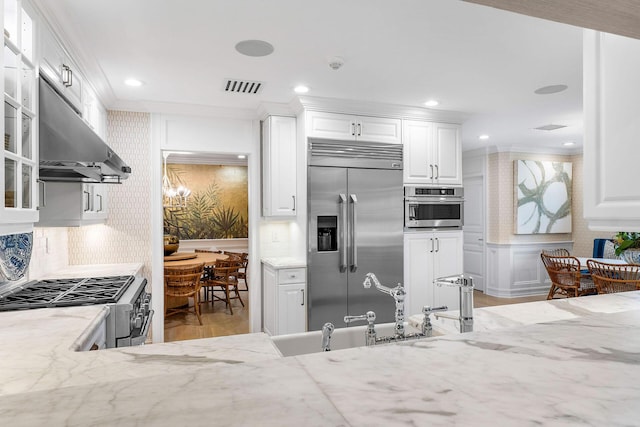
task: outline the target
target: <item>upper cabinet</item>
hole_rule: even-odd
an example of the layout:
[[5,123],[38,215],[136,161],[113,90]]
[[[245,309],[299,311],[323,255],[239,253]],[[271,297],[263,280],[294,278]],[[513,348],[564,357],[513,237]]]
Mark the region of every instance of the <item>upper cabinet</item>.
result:
[[346,115],[311,111],[307,113],[307,136],[310,138],[317,138],[341,140],[359,140],[372,142],[391,143],[401,144],[401,119],[395,119],[374,117]]
[[584,216],[588,221],[590,229],[613,232],[620,231],[640,231],[640,168],[635,164],[640,157],[640,145],[638,141],[640,130],[638,95],[640,91],[640,40],[584,29],[583,73],[584,77],[584,172]]
[[43,74],[64,96],[79,112],[83,111],[82,99],[83,91],[83,79],[77,67],[48,27],[43,26],[41,33],[41,48],[40,69]]
[[403,125],[403,141],[404,145],[403,156],[404,167],[403,174],[403,180],[405,184],[416,184],[446,186],[462,186],[462,157],[461,148],[460,125],[409,120],[404,120]]
[[33,223],[38,221],[37,198],[37,182],[38,170],[36,98],[35,94],[36,82],[36,72],[34,64],[35,30],[35,13],[22,0],[4,0],[4,45],[3,58],[4,120],[2,124],[4,136],[4,148],[2,152],[2,162],[4,173],[0,173],[0,184],[4,189],[4,196],[0,206],[0,224],[18,223]]
[[296,188],[297,174],[296,161],[296,119],[292,117],[269,116],[262,124],[263,208],[263,216],[267,217],[276,216],[296,216],[297,193]]
[[62,227],[88,225],[105,223],[108,217],[108,207],[107,188],[108,184],[95,184],[75,182],[45,182],[43,186],[43,193],[40,211],[40,220],[37,225],[41,227]]

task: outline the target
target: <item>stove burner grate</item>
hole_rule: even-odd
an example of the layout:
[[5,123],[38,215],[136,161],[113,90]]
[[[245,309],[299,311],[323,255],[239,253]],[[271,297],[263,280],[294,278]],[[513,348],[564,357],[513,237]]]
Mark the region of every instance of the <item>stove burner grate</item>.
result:
[[4,311],[37,308],[99,304],[116,303],[127,288],[134,281],[134,276],[115,276],[113,277],[58,279],[52,279],[30,282],[12,293],[5,295],[0,295],[0,311]]

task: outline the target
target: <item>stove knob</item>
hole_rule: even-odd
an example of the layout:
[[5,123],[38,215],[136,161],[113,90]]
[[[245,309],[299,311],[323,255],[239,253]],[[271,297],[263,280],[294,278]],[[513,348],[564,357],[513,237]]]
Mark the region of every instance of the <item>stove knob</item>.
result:
[[139,329],[142,327],[143,319],[143,315],[144,314],[140,313],[132,320],[132,325],[134,329]]
[[149,302],[145,302],[141,305],[141,309],[142,313],[146,315],[150,310],[150,307]]

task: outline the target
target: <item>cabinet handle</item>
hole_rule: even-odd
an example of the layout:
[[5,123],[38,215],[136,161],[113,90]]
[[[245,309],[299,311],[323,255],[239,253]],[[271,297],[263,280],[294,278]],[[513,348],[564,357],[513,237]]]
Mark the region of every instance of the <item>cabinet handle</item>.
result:
[[41,208],[46,207],[46,182],[42,180],[38,179],[37,182],[37,183],[42,185],[42,204],[39,204],[36,209],[38,210]]
[[293,209],[291,210],[295,211],[296,209],[296,196],[294,195],[292,195],[293,203]]
[[436,251],[437,252],[439,252],[440,248],[439,242],[439,238],[437,238],[435,239],[437,244]]
[[103,208],[103,196],[101,194],[97,194],[97,196],[99,199],[99,210],[98,208],[97,212],[102,212]]
[[83,192],[86,196],[86,206],[83,211],[86,212],[90,210],[90,192],[83,190]]
[[435,168],[436,174],[435,179],[439,179],[439,167],[436,163]]
[[62,82],[65,87],[69,87],[72,86],[73,82],[72,71],[68,65],[64,64],[62,64]]
[[352,122],[351,125],[351,132],[352,136],[355,136],[356,135],[355,128],[355,123]]
[[434,251],[434,240],[433,238],[429,239],[431,240],[431,251],[429,252],[433,253]]
[[362,132],[361,134],[362,127],[361,123],[358,123],[357,125],[358,133],[357,131],[357,136],[361,136]]
[[304,306],[305,297],[304,294],[304,289],[301,289],[302,297],[301,307],[302,306]]
[[428,165],[430,166],[431,174],[430,179],[433,179],[434,177],[434,170],[433,165]]

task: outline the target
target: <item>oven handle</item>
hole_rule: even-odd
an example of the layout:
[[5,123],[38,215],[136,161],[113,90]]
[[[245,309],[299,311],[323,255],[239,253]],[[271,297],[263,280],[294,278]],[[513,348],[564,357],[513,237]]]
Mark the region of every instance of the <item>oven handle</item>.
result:
[[408,209],[409,207],[409,220],[415,220],[416,218],[416,211],[417,207],[416,204],[409,204]]

